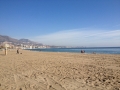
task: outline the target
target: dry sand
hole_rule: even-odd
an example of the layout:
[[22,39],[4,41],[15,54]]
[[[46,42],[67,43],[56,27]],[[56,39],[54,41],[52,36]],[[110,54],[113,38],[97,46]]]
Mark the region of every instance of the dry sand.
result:
[[16,50],[10,50],[12,51],[8,51],[8,55],[6,56],[5,56],[3,51],[0,51],[0,90],[120,90],[120,55],[96,54],[90,54],[70,53],[63,53],[41,52],[37,52],[21,50],[22,54],[16,54]]

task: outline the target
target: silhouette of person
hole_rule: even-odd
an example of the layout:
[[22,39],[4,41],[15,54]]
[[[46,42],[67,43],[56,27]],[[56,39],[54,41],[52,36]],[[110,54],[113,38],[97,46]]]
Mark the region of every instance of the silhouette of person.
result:
[[17,54],[19,54],[19,49],[17,49]]

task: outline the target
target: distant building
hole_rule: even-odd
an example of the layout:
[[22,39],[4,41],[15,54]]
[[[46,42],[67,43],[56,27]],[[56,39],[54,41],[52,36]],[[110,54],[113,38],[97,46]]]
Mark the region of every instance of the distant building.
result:
[[30,46],[29,45],[29,49],[32,49],[34,47]]

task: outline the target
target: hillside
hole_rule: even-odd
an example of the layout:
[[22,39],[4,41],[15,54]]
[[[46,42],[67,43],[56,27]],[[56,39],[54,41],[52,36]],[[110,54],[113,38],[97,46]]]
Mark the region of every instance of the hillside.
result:
[[0,42],[6,42],[4,41],[11,42],[18,43],[19,41],[19,40],[12,38],[8,36],[6,36],[0,35]]
[[0,43],[7,41],[7,42],[11,42],[13,44],[37,44],[41,45],[43,44],[32,41],[28,39],[19,39],[19,40],[8,36],[0,35]]

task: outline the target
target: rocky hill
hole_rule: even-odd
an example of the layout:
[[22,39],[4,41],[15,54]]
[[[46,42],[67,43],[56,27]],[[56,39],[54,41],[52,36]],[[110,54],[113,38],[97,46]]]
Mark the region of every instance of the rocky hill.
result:
[[11,42],[13,44],[37,44],[41,45],[43,44],[39,43],[32,41],[28,39],[18,39],[20,40],[13,38],[12,38],[8,36],[0,35],[0,43],[7,41],[7,42]]

